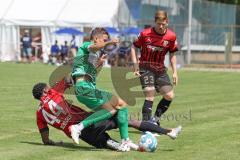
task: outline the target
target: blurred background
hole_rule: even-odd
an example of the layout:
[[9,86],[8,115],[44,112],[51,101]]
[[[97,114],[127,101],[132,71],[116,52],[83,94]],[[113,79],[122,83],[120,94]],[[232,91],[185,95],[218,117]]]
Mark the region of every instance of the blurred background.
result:
[[[168,12],[169,16],[169,28],[176,32],[180,51],[177,53],[178,63],[178,67],[191,66],[231,68],[240,68],[240,0],[100,0],[20,0],[0,0],[0,61],[11,61],[27,63],[33,63],[38,62],[47,64],[60,65],[65,64],[76,55],[78,48],[84,41],[89,40],[89,33],[93,27],[99,26],[106,27],[112,37],[119,37],[123,41],[109,58],[105,66],[127,66],[131,65],[130,55],[129,54],[132,41],[136,38],[140,31],[154,24],[154,14],[157,9],[162,9]],[[166,65],[169,65],[168,58],[166,58]]]

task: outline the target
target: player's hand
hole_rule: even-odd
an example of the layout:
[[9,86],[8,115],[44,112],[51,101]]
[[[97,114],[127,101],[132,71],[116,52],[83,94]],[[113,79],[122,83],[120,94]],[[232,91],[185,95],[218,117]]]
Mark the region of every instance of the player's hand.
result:
[[99,62],[103,63],[106,59],[107,58],[107,54],[103,54],[99,59]]
[[173,77],[172,75],[173,80],[173,84],[175,87],[178,83],[178,77],[177,73],[173,73]]
[[103,54],[98,60],[97,65],[97,67],[101,66],[101,64],[102,66],[105,61],[107,57],[107,54]]
[[133,73],[134,73],[135,76],[140,77],[141,75],[139,71],[139,68],[135,68]]
[[139,68],[137,64],[133,64],[135,65],[132,67],[134,67],[134,71],[133,72],[135,76],[140,77],[141,75],[139,71]]
[[138,72],[140,71],[134,71],[134,75],[138,77],[140,77],[142,75]]

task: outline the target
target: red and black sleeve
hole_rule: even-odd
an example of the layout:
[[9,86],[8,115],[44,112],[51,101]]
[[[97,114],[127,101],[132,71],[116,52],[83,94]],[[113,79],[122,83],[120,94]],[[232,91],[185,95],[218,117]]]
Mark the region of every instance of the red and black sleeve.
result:
[[133,45],[137,48],[141,48],[143,44],[143,35],[141,32],[138,36],[138,37],[133,43]]
[[53,89],[58,92],[60,93],[64,93],[64,92],[68,87],[69,89],[69,84],[66,83],[65,78],[63,78],[63,79],[57,82],[56,83],[52,88]]
[[170,42],[170,47],[169,51],[170,53],[174,53],[174,52],[178,51],[178,45],[176,37],[174,37],[173,41]]
[[47,131],[49,131],[49,129],[46,121],[45,121],[43,116],[40,111],[37,111],[36,113],[36,117],[37,119],[36,120],[38,128],[40,133]]

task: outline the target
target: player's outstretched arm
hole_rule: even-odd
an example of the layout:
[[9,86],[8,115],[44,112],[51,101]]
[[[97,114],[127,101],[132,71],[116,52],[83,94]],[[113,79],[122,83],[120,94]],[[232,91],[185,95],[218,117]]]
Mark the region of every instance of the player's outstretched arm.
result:
[[55,142],[50,139],[49,138],[49,130],[45,130],[45,131],[40,132],[43,144],[46,145],[63,145],[63,142],[62,141],[58,142]]
[[52,88],[53,89],[58,92],[63,94],[64,93],[66,89],[70,88],[74,83],[72,77],[70,75],[66,75],[64,78],[59,81],[58,80]]
[[94,52],[96,52],[108,45],[115,44],[119,43],[119,40],[117,39],[112,39],[106,42],[101,42],[95,43],[89,46],[89,51]]

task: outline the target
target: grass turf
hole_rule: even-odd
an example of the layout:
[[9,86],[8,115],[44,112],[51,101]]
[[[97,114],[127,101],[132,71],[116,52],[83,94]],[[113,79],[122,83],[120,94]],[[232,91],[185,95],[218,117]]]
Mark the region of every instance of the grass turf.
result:
[[[239,128],[240,120],[239,116],[240,112],[239,88],[240,84],[240,73],[186,71],[180,70],[179,75],[180,79],[179,84],[175,89],[176,97],[165,117],[162,121],[161,125],[165,127],[174,127],[180,124],[183,126],[183,132],[174,142],[167,137],[161,136],[158,139],[158,148],[156,152],[152,153],[141,153],[133,151],[126,153],[122,153],[101,149],[96,149],[81,141],[79,146],[73,145],[71,140],[62,133],[50,127],[50,138],[56,141],[63,140],[65,143],[65,147],[43,146],[36,126],[35,117],[35,112],[37,108],[38,102],[32,99],[31,91],[33,84],[40,81],[47,82],[50,75],[56,67],[39,64],[28,64],[0,63],[0,148],[0,160],[30,160],[47,159],[51,160],[104,159],[124,159],[128,160],[135,159],[160,159],[183,160],[200,160],[204,159],[219,160],[235,160],[239,159],[240,151],[240,126]],[[99,76],[98,86],[107,90],[115,93],[111,81],[109,69],[103,69]],[[135,118],[139,118],[137,113],[141,113],[141,107],[145,98],[139,98],[136,105],[128,107],[131,115],[135,115]],[[141,133],[133,129],[130,129],[130,136],[133,141],[138,141]],[[115,130],[110,132],[110,135],[119,140],[119,132]],[[161,98],[156,97],[154,107]],[[68,96],[76,102],[74,96]]]

